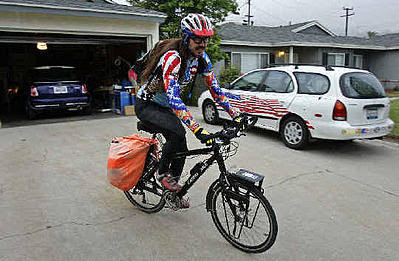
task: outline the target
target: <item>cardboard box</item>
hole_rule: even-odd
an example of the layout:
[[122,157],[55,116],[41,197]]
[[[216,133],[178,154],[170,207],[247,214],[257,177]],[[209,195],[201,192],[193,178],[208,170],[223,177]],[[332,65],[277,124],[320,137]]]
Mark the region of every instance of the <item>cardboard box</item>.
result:
[[130,116],[135,115],[134,106],[135,105],[127,105],[129,106],[124,106],[124,115],[126,116]]

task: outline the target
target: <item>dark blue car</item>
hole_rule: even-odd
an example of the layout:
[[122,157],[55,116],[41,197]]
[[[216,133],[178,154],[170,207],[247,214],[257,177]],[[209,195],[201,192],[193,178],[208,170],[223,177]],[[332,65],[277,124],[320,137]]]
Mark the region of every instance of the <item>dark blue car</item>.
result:
[[61,110],[80,111],[90,112],[90,97],[86,85],[78,81],[75,68],[70,66],[43,66],[41,67],[35,67],[30,73],[30,95],[28,94],[26,109],[29,119],[34,119],[39,113],[46,112],[52,112]]

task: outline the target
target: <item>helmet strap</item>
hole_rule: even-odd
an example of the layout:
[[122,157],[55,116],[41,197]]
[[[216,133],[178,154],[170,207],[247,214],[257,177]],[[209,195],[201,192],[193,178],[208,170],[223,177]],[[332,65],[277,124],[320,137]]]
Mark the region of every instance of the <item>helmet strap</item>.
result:
[[183,42],[186,47],[188,47],[188,42],[189,36],[187,33],[183,35]]
[[196,55],[191,51],[189,47],[189,43],[188,43],[190,35],[186,33],[186,34],[183,35],[183,45],[184,45],[187,52],[189,52],[190,57],[196,57]]

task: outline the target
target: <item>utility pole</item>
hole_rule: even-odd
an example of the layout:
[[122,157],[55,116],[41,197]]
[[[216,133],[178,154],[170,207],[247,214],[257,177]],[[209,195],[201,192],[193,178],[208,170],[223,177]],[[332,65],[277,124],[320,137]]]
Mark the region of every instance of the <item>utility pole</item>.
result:
[[353,15],[356,13],[352,12],[354,13],[348,14],[350,13],[348,12],[353,10],[353,6],[352,8],[344,7],[343,6],[343,10],[347,11],[346,12],[346,14],[341,16],[341,17],[345,17],[346,19],[345,32],[345,36],[347,36],[348,30],[348,17]]
[[248,15],[244,15],[248,17],[248,19],[247,20],[243,20],[245,25],[251,26],[252,24],[253,26],[253,20],[251,23],[251,17],[254,17],[250,14],[251,6],[251,0],[248,0]]

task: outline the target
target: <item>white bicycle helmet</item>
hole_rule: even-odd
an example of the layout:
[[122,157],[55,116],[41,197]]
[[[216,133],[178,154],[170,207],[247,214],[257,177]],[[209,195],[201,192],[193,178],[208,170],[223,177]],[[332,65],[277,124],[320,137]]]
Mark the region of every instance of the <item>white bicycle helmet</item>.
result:
[[183,34],[200,36],[201,37],[213,36],[214,34],[213,27],[209,19],[205,16],[201,14],[197,14],[191,13],[182,19],[181,24],[181,29]]

